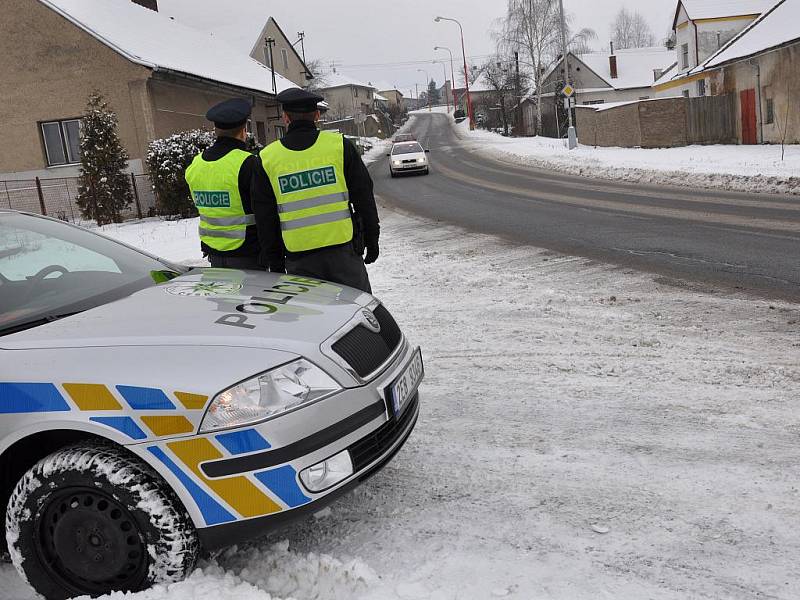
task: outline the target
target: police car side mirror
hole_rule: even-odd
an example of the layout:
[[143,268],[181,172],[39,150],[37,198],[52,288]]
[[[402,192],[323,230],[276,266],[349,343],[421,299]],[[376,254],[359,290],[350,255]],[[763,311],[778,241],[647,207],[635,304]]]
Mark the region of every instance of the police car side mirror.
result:
[[425,152],[426,153],[430,153],[431,151],[430,149],[426,149]]
[[392,155],[389,153],[387,153],[386,156],[389,157]]

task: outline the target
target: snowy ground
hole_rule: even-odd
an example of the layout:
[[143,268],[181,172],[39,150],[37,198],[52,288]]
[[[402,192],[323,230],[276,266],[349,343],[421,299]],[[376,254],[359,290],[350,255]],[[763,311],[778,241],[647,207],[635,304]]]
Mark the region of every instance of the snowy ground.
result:
[[[382,258],[371,270],[374,288],[425,352],[427,371],[420,422],[405,448],[385,470],[324,513],[262,542],[231,550],[204,564],[188,581],[134,595],[113,595],[113,600],[346,600],[489,600],[493,598],[583,600],[800,598],[800,307],[738,297],[530,248],[383,210]],[[148,221],[104,228],[106,233],[172,259],[200,263],[195,221],[175,222]],[[31,600],[9,565],[0,566],[0,597]]]
[[655,149],[625,148],[604,148],[581,144],[577,150],[569,151],[563,140],[540,137],[530,138],[509,138],[482,130],[469,131],[468,122],[455,126],[457,133],[471,149],[519,164],[562,171],[567,173],[605,179],[618,179],[623,181],[725,189],[751,192],[800,194],[800,145],[787,146],[785,160],[781,161],[781,147],[766,145],[754,146],[718,145]]

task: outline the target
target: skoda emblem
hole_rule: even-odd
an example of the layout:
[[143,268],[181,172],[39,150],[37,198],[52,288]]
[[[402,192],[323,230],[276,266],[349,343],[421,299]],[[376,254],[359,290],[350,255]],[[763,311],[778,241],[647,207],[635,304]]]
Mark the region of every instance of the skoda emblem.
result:
[[361,312],[365,320],[366,324],[373,332],[378,333],[381,331],[381,327],[380,323],[375,315],[370,311],[365,309]]

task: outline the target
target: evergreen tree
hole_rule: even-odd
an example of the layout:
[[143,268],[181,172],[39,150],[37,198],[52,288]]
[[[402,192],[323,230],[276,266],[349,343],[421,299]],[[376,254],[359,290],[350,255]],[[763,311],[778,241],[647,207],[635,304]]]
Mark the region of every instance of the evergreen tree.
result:
[[129,157],[119,138],[117,117],[99,92],[93,92],[89,98],[86,113],[82,118],[80,147],[81,151],[81,168],[77,204],[83,216],[88,219],[93,219],[100,225],[122,221],[122,211],[129,207],[133,200],[130,179],[124,172]]
[[435,80],[431,79],[428,85],[427,95],[430,101],[430,105],[438,105],[441,101],[441,96]]

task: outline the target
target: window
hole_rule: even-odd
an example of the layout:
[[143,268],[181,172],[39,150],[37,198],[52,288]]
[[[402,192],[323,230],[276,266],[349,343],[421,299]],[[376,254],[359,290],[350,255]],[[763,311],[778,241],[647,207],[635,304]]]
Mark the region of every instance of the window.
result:
[[583,104],[588,105],[598,105],[603,104],[606,102],[605,101],[601,99],[602,100],[593,100],[584,102]]
[[644,97],[639,97],[640,102],[641,101],[645,100],[649,100],[651,98],[648,96],[642,96]]
[[683,97],[688,98],[690,97],[690,91],[688,90],[683,90],[682,93]]
[[286,131],[284,126],[275,126],[276,138],[278,139],[282,139],[285,135]]
[[289,69],[289,57],[288,52],[285,48],[281,48],[281,55],[284,69],[287,70]]
[[353,94],[356,99],[359,95],[358,93],[358,89],[357,87],[353,87]]
[[262,145],[266,145],[266,132],[265,123],[261,121],[257,121],[256,124],[257,134],[257,138],[258,142]]
[[706,83],[705,79],[700,79],[702,80],[698,80],[697,85],[698,96],[702,97],[706,95]]
[[17,329],[38,324],[42,319],[83,311],[127,296],[157,283],[161,274],[171,269],[165,264],[118,243],[81,229],[71,227],[60,222],[13,213],[0,214],[0,310],[0,336]]
[[48,166],[56,166],[80,163],[80,122],[77,118],[71,120],[45,122],[41,124],[43,139],[45,147]]
[[689,63],[689,44],[687,43],[681,46],[682,62],[683,68],[689,68],[690,64]]
[[265,64],[268,68],[272,69],[272,62],[270,56],[270,50],[269,46],[266,46],[264,51],[265,55]]
[[773,124],[775,121],[774,98],[766,98],[766,107],[765,124]]

